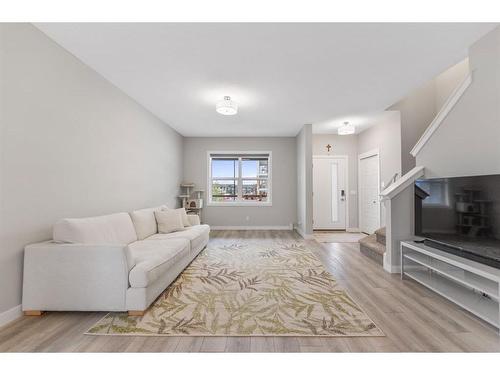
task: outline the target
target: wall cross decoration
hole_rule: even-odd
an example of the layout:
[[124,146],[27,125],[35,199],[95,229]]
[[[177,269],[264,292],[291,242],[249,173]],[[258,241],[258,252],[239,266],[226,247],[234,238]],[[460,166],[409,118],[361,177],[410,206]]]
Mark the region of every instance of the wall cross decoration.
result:
[[332,147],[330,144],[327,144],[326,147],[328,153],[329,153]]

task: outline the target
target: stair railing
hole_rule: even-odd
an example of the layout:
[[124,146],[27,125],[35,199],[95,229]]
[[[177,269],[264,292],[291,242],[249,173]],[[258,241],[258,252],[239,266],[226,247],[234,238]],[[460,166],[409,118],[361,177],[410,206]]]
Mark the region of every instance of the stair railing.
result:
[[387,188],[395,182],[396,182],[397,178],[399,174],[400,173],[396,172],[389,181],[387,185],[383,188],[385,189]]

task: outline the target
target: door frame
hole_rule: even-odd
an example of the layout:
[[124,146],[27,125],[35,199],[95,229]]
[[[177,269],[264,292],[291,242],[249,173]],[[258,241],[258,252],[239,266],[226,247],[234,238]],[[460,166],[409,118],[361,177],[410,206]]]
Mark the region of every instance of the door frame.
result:
[[369,151],[359,154],[358,155],[358,224],[360,232],[365,233],[367,232],[362,232],[362,225],[361,202],[361,167],[360,169],[361,160],[364,159],[375,156],[377,157],[378,174],[377,183],[377,194],[379,201],[377,207],[377,215],[379,222],[379,227],[381,223],[381,212],[380,189],[381,178],[380,157],[380,153],[378,147]]
[[[313,167],[314,165],[314,159],[341,159],[345,160],[345,175],[344,177],[346,190],[345,199],[346,204],[345,215],[345,231],[347,232],[349,225],[349,177],[349,159],[348,155],[313,155],[312,160],[313,158]],[[311,177],[314,179],[314,172]],[[314,188],[314,181],[313,179],[312,184]],[[314,221],[313,223],[313,232],[314,230]],[[313,221],[314,219],[314,211],[313,213]],[[313,197],[313,203],[314,201],[314,196]],[[314,208],[314,202],[313,205]],[[314,190],[313,193],[314,194]]]

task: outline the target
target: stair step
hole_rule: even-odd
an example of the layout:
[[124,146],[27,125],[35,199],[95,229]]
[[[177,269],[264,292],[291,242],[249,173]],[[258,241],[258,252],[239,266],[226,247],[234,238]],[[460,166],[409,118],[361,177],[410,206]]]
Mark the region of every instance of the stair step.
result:
[[379,229],[375,231],[376,237],[377,242],[384,245],[385,247],[386,243],[386,229],[384,226],[383,228],[379,228]]
[[379,254],[382,255],[384,254],[386,249],[385,245],[381,244],[377,241],[376,234],[372,234],[360,240],[359,239],[359,243]]
[[381,265],[383,264],[383,255],[386,249],[385,245],[381,244],[382,243],[377,242],[377,234],[373,234],[359,240],[360,246],[360,251],[365,255],[371,258]]

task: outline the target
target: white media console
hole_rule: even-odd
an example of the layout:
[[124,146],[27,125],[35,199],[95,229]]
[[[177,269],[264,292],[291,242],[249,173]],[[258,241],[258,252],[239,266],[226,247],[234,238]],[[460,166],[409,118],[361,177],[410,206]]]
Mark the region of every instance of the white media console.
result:
[[499,329],[500,329],[500,308],[499,304],[500,286],[500,270],[474,261],[441,251],[413,241],[401,241],[401,278],[410,278],[432,290]]

